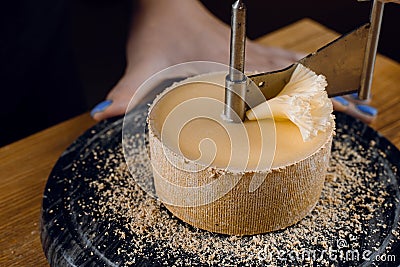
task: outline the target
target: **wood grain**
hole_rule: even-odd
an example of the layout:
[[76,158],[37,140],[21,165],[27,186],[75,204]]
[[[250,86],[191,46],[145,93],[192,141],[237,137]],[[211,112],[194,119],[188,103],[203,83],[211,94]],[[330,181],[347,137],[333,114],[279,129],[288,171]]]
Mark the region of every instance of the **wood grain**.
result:
[[87,113],[36,134],[0,149],[0,168],[1,172],[0,185],[0,266],[48,266],[47,262],[42,250],[39,235],[39,220],[42,195],[48,175],[62,152],[81,134],[95,123]]
[[[48,266],[47,262],[43,253],[39,237],[39,219],[42,195],[47,178],[58,157],[79,135],[95,123],[88,114],[84,114],[0,149],[0,266]],[[400,147],[400,114],[397,110],[400,99],[400,64],[379,55],[377,61],[373,86],[373,98],[372,105],[378,108],[380,117],[371,125],[374,129],[378,130],[398,147]],[[257,40],[263,44],[275,45],[305,53],[309,53],[336,38],[336,33],[307,18]]]

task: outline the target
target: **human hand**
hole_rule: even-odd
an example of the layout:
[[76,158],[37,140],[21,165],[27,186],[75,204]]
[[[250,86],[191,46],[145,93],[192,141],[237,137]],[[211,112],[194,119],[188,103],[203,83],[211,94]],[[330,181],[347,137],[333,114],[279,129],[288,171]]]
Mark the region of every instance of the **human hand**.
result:
[[[92,117],[99,121],[113,116],[125,114],[129,102],[139,86],[148,78],[155,73],[175,64],[192,61],[209,61],[229,64],[230,27],[213,16],[199,1],[193,0],[182,1],[178,0],[163,1],[143,0],[141,8],[132,22],[132,26],[127,45],[127,67],[122,78],[106,97],[107,100],[97,105],[92,111]],[[246,45],[246,72],[276,70],[287,66],[300,59],[303,55],[275,47],[266,47],[249,40]]]
[[[123,76],[107,96],[106,100],[97,105],[91,112],[92,117],[98,121],[125,113],[131,99],[141,84],[148,78],[159,71],[176,64],[192,61],[209,61],[229,64],[230,27],[215,17],[197,0],[189,0],[185,1],[177,0],[162,1],[154,0],[142,0],[140,11],[133,20],[127,46],[127,67]],[[262,46],[250,40],[246,44],[246,72],[277,70],[288,66],[303,57],[303,54],[274,47]],[[376,110],[365,103],[358,103],[354,97],[333,98],[334,109],[358,118],[367,123],[371,122],[376,115]],[[148,92],[140,92],[143,96]],[[140,95],[134,99],[140,99]]]

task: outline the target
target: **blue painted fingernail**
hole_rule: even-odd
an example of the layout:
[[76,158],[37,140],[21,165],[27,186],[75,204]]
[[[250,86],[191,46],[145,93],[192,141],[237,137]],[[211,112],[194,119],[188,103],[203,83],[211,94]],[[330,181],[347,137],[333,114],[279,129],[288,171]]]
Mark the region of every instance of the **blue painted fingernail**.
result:
[[338,96],[333,98],[335,99],[333,100],[335,100],[341,104],[341,105],[348,106],[349,104],[349,103],[345,98]]
[[95,106],[92,110],[90,114],[91,114],[92,118],[96,113],[101,112],[102,112],[112,104],[112,100],[106,100],[102,102],[101,102]]
[[377,109],[374,108],[370,106],[366,105],[356,105],[357,109],[363,113],[364,113],[370,116],[376,116],[378,112]]
[[350,96],[354,99],[359,99],[358,93],[352,93]]

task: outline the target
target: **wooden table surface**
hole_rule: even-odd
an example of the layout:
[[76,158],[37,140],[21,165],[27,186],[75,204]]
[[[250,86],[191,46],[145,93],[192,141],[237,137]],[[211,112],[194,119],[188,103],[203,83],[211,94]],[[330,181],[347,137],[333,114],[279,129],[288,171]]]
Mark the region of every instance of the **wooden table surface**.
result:
[[[0,148],[0,266],[49,266],[42,250],[39,236],[40,218],[40,210],[43,190],[50,171],[61,154],[79,135],[95,124],[87,113],[77,117],[4,147]],[[382,56],[378,56],[376,64],[372,91],[373,95],[372,105],[378,109],[379,115],[377,119],[371,126],[385,136],[400,149],[400,113],[397,109],[400,102],[400,64]],[[336,38],[337,34],[315,22],[308,19],[304,19],[259,39],[259,43],[279,46],[301,52],[309,53]]]

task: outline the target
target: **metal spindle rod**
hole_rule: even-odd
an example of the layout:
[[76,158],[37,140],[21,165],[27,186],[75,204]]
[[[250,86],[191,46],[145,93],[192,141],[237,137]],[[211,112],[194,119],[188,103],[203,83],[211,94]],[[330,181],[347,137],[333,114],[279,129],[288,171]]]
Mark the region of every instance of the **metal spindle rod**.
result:
[[243,121],[245,117],[245,110],[246,108],[245,97],[247,86],[247,79],[244,74],[245,54],[246,30],[246,8],[242,0],[237,0],[232,6],[231,29],[230,56],[230,68],[229,73],[226,77],[225,86],[225,99],[224,118],[228,121],[237,123]]
[[359,99],[366,100],[370,98],[371,88],[375,62],[381,26],[384,7],[385,1],[378,0],[374,0],[371,12],[370,19],[370,29],[368,35],[364,59],[363,69],[361,77],[361,84],[359,94]]

